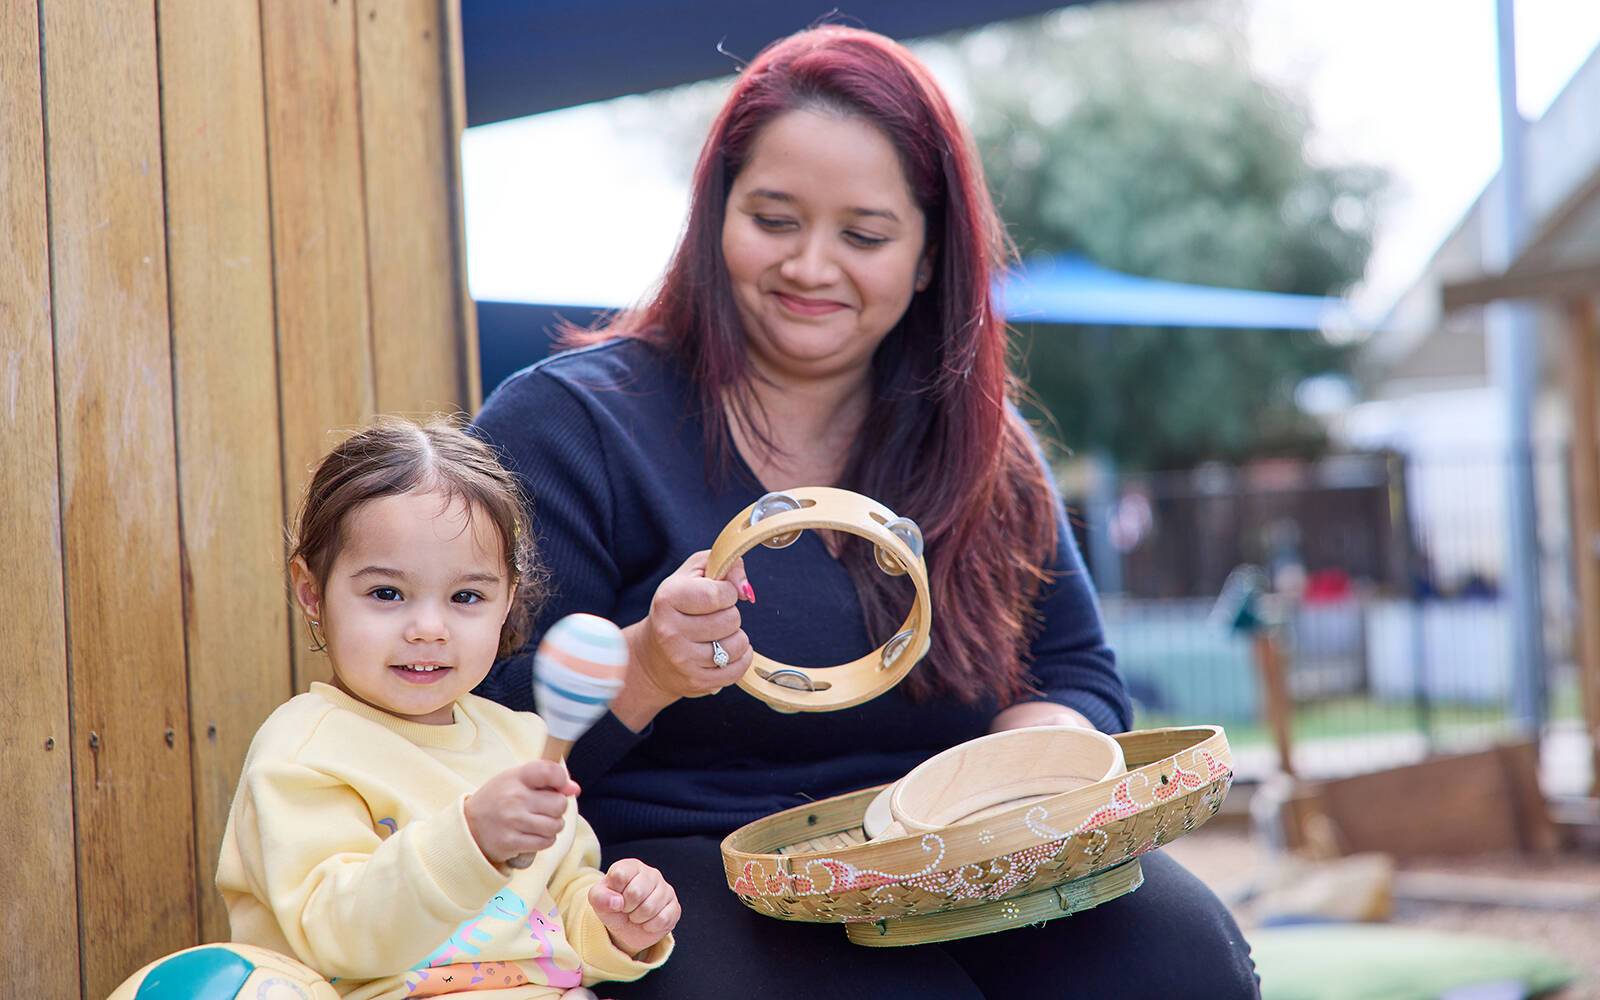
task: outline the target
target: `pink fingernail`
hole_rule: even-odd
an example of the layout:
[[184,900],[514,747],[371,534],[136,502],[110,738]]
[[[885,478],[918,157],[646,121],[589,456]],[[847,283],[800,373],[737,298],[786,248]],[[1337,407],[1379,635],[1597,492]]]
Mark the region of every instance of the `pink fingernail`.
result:
[[747,579],[740,586],[740,592],[744,599],[752,604],[756,603],[756,597],[752,586]]

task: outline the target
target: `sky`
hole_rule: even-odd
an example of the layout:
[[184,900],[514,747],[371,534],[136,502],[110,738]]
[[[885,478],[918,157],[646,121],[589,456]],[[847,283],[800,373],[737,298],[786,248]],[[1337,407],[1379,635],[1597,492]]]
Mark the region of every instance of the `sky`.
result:
[[[1380,215],[1379,237],[1364,285],[1353,296],[1358,311],[1375,320],[1416,278],[1429,258],[1498,169],[1500,130],[1496,51],[1496,16],[1494,0],[1255,0],[1250,25],[1252,48],[1259,72],[1307,97],[1317,128],[1312,154],[1329,160],[1377,163],[1391,169],[1396,187]],[[1600,41],[1600,0],[1516,0],[1518,102],[1525,118],[1536,121]]]
[[[1378,238],[1366,279],[1350,296],[1358,317],[1376,320],[1409,284],[1497,169],[1499,132],[1494,0],[1248,0],[1248,30],[1258,73],[1305,96],[1315,124],[1312,155],[1330,162],[1364,162],[1387,167],[1396,182],[1380,212]],[[666,149],[658,138],[626,132],[603,106],[589,105],[469,130],[462,141],[469,281],[475,299],[622,306],[639,299],[659,275],[676,241],[687,207],[687,176],[697,149]],[[1525,116],[1536,120],[1600,40],[1600,0],[1517,0],[1519,103]]]

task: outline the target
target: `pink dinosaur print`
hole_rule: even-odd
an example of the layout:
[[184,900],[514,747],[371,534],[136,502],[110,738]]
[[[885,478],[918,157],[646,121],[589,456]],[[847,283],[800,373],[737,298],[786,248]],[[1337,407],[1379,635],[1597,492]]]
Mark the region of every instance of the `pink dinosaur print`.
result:
[[553,937],[564,936],[556,907],[553,903],[547,913],[534,908],[527,917],[533,937],[540,947],[540,954],[532,960],[544,974],[549,985],[553,987],[575,987],[582,984],[582,972],[576,969],[563,969],[556,965],[552,957],[555,951]]
[[419,998],[483,990],[503,989],[535,982],[515,961],[482,959],[483,946],[497,939],[505,940],[506,931],[520,924],[528,927],[538,948],[531,960],[551,987],[568,988],[582,985],[582,969],[562,969],[553,959],[558,943],[565,937],[554,902],[546,912],[531,906],[509,887],[497,894],[479,915],[461,924],[450,937],[406,974],[407,996]]

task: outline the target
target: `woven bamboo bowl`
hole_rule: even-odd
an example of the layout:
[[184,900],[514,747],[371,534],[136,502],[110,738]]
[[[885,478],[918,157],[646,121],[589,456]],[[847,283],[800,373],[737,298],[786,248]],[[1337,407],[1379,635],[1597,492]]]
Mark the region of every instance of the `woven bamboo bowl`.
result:
[[1220,726],[1142,730],[1115,736],[1129,770],[1121,776],[931,831],[867,842],[862,827],[865,810],[885,785],[779,812],[730,833],[721,846],[728,886],[751,909],[780,920],[844,923],[851,941],[868,946],[897,946],[961,938],[1043,921],[1087,909],[1136,889],[1143,879],[1136,858],[1202,825],[1219,810],[1233,777],[1231,751]]

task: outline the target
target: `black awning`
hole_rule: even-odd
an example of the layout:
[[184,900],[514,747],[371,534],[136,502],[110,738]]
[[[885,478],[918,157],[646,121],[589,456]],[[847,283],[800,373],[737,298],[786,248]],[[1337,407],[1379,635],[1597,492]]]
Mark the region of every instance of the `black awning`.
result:
[[766,3],[755,0],[694,0],[678,4],[646,0],[462,0],[462,19],[468,126],[474,126],[730,74],[771,41],[823,19],[854,24],[897,38],[915,38],[1048,11],[1083,0],[866,0],[835,9],[824,4]]

